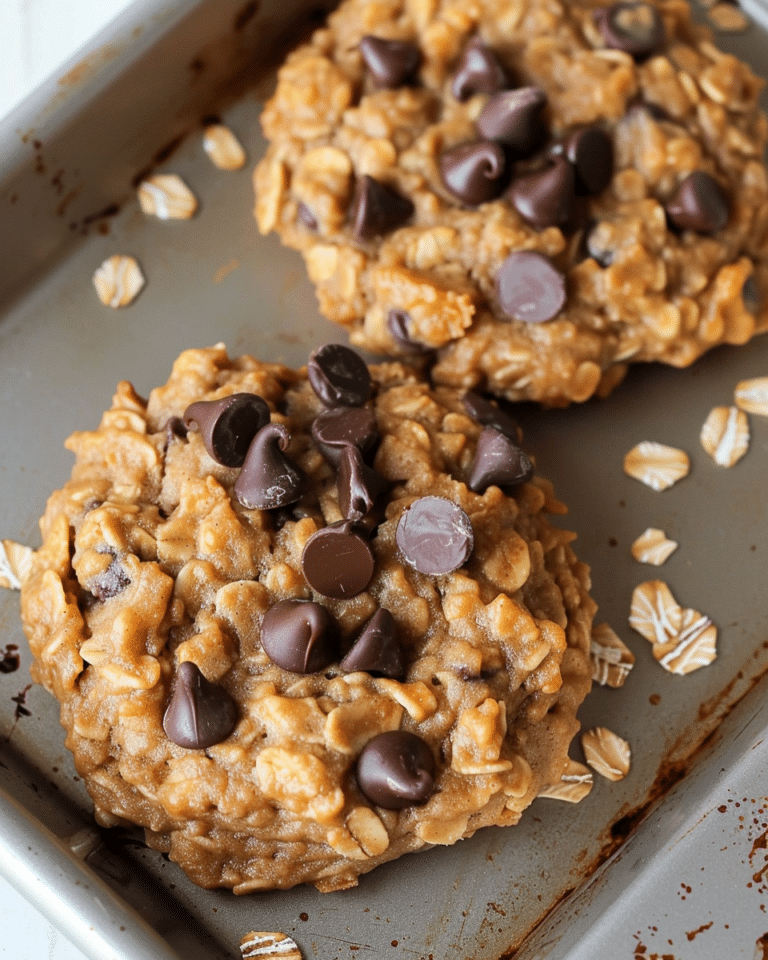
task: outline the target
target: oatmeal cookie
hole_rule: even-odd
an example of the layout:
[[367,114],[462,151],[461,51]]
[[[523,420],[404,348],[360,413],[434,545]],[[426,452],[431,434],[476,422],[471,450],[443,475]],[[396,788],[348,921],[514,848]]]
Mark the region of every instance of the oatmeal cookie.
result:
[[369,367],[349,347],[326,345],[299,371],[244,356],[234,360],[219,346],[182,353],[168,381],[144,400],[124,381],[96,430],[74,433],[66,443],[77,459],[69,482],[51,497],[41,523],[43,540],[22,589],[22,617],[34,657],[33,676],[58,698],[69,747],[102,825],[139,824],[151,846],[168,853],[199,885],[232,887],[237,894],[310,882],[322,890],[343,889],[384,860],[469,836],[482,826],[514,824],[537,795],[557,790],[569,764],[567,749],[579,725],[575,713],[590,688],[589,639],[594,610],[587,569],[571,551],[572,534],[550,524],[547,515],[565,511],[519,445],[518,429],[502,409],[474,394],[428,385],[398,361]]
[[269,146],[255,173],[257,222],[263,234],[276,229],[285,244],[302,252],[324,316],[348,328],[353,344],[393,356],[428,354],[435,382],[558,406],[611,392],[633,361],[659,361],[683,367],[717,344],[742,344],[768,327],[768,184],[763,159],[768,123],[756,104],[762,84],[746,64],[714,47],[709,30],[693,23],[687,0],[604,3],[585,0],[346,0],[309,42],[288,56],[261,120]]

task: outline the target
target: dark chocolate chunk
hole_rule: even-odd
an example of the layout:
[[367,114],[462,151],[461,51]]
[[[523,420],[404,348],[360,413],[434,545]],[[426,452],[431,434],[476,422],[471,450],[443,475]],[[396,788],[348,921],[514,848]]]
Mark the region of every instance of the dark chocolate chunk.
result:
[[469,517],[456,503],[443,497],[429,496],[415,500],[402,514],[396,530],[396,541],[406,561],[416,569],[425,574],[438,575],[449,573],[459,568],[468,560],[474,546],[474,532]]
[[660,13],[654,6],[646,2],[619,2],[605,9],[595,11],[595,19],[607,47],[625,52],[638,59],[645,58],[657,52],[663,47],[666,38],[664,23]]
[[311,601],[298,599],[282,599],[266,611],[261,624],[261,641],[263,649],[272,662],[283,669],[297,673],[306,674],[320,671],[330,664],[338,655],[339,637],[338,625],[328,610],[320,604]]
[[488,202],[499,196],[505,186],[507,167],[504,149],[499,144],[489,140],[482,140],[463,144],[445,151],[439,158],[439,167],[443,184],[450,193],[464,203],[473,206]]
[[376,501],[389,487],[389,482],[379,472],[365,464],[360,450],[355,446],[347,445],[342,451],[338,467],[338,486],[339,504],[342,514],[346,519],[356,521],[363,519],[372,509]]
[[432,348],[412,338],[409,329],[411,318],[407,311],[393,309],[389,311],[387,319],[387,326],[390,333],[397,344],[406,351],[413,353],[423,353],[430,352]]
[[511,253],[502,264],[497,277],[497,293],[501,310],[508,318],[535,323],[550,320],[558,314],[565,302],[565,277],[554,266],[549,258],[537,251],[523,250]]
[[347,654],[340,663],[342,669],[349,672],[361,671],[401,680],[404,674],[404,659],[403,650],[397,634],[397,626],[393,616],[388,610],[380,608],[366,623]]
[[521,216],[538,229],[544,229],[551,226],[561,226],[569,221],[572,215],[576,198],[575,187],[575,173],[572,165],[568,160],[556,156],[546,169],[515,178],[506,195]]
[[476,493],[483,494],[489,486],[493,485],[503,488],[515,486],[530,479],[534,472],[532,463],[523,450],[507,436],[492,427],[486,427],[480,435],[468,485]]
[[452,82],[452,93],[457,100],[464,101],[476,93],[495,93],[510,86],[509,79],[504,68],[491,48],[486,45],[480,37],[475,37],[466,46],[459,60]]
[[366,34],[360,41],[359,50],[376,87],[392,89],[408,84],[414,81],[421,62],[421,54],[417,46],[406,41],[385,39]]
[[436,763],[431,750],[424,740],[409,731],[395,730],[379,734],[367,743],[358,759],[356,770],[358,783],[362,792],[370,802],[385,809],[399,810],[426,802],[435,790]]
[[309,207],[303,202],[299,202],[297,209],[297,219],[309,229],[315,232],[318,228],[318,222],[315,216]]
[[727,198],[720,184],[710,175],[703,171],[694,171],[682,180],[677,189],[666,205],[666,212],[672,223],[679,229],[688,229],[702,233],[714,233],[726,227],[729,217],[729,207]]
[[467,391],[462,398],[462,404],[469,415],[483,426],[495,428],[514,442],[519,442],[521,432],[518,424],[506,411],[474,391]]
[[305,484],[305,476],[302,470],[285,456],[284,452],[288,447],[290,436],[285,426],[278,423],[271,423],[263,427],[252,441],[240,474],[234,486],[234,492],[238,501],[248,509],[269,510],[286,506],[297,501],[300,497]]
[[531,155],[547,138],[547,130],[543,117],[543,110],[548,100],[544,91],[535,87],[523,87],[518,89],[497,93],[491,97],[477,118],[476,125],[478,132],[486,139],[501,143],[510,149],[514,159],[520,159]]
[[558,149],[574,167],[576,178],[576,189],[579,194],[598,195],[609,185],[614,171],[614,154],[613,143],[609,135],[599,127],[587,127],[572,132],[558,145]]
[[372,452],[378,440],[378,431],[375,416],[368,407],[334,407],[323,412],[313,421],[311,431],[314,440],[325,457],[333,466],[337,466],[344,448],[351,445],[359,449],[364,457]]
[[191,404],[184,413],[183,422],[189,428],[193,423],[198,427],[207,451],[211,457],[224,466],[239,467],[244,463],[251,442],[255,436],[270,420],[270,411],[265,401],[257,394],[237,393],[214,401],[199,401]]
[[121,593],[132,582],[115,556],[104,572],[94,577],[88,585],[91,592],[99,601],[103,602]]
[[363,242],[372,240],[401,226],[411,217],[414,211],[413,203],[393,188],[368,175],[358,178],[350,208],[349,216],[354,239]]
[[373,576],[375,561],[371,547],[362,535],[354,531],[350,522],[342,521],[319,530],[306,542],[301,559],[302,571],[308,584],[321,595],[335,599],[349,599],[364,591]]
[[188,433],[188,429],[181,418],[177,416],[171,416],[165,424],[164,429],[166,441],[164,446],[166,450],[170,444],[176,440],[182,440],[186,439]]
[[237,707],[234,700],[221,685],[209,682],[193,662],[185,661],[179,665],[172,695],[163,718],[163,728],[169,740],[179,746],[192,749],[203,749],[222,742],[231,734],[237,722]]
[[745,310],[756,315],[760,307],[761,301],[760,293],[754,273],[749,275],[745,281],[743,286],[741,295]]
[[339,344],[328,344],[312,352],[308,364],[308,379],[316,394],[326,407],[358,407],[363,405],[372,395],[372,382],[369,370],[363,359],[354,350]]

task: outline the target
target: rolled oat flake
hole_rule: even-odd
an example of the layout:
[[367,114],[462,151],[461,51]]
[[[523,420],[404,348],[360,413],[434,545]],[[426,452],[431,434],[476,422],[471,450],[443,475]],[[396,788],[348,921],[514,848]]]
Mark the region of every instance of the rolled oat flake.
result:
[[531,249],[512,252],[502,264],[497,277],[497,292],[500,308],[507,318],[533,323],[548,321],[557,315],[564,305],[566,297],[564,275],[557,270],[547,256]]
[[420,572],[430,575],[447,574],[459,568],[468,560],[474,545],[474,534],[471,522],[464,510],[452,501],[442,497],[428,496],[415,500],[402,514],[396,530],[396,541],[407,562]]

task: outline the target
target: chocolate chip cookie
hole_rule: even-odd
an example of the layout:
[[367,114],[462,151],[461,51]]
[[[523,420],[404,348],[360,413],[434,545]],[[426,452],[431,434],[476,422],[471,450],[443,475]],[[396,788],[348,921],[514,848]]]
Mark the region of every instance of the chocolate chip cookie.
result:
[[538,794],[557,795],[572,764],[566,753],[578,725],[575,712],[590,688],[589,639],[593,612],[588,571],[571,550],[572,536],[546,519],[564,510],[521,446],[518,428],[506,412],[480,395],[425,383],[413,369],[396,362],[369,367],[347,346],[331,344],[316,350],[302,370],[227,355],[222,345],[181,354],[167,383],[143,399],[123,381],[97,429],[73,434],[66,443],[77,459],[69,482],[51,496],[41,524],[43,540],[22,590],[22,617],[34,656],[33,676],[59,699],[68,743],[102,825],[139,824],[151,846],[168,853],[197,884],[246,892],[309,882],[326,891],[353,886],[358,875],[407,852],[453,843],[487,824],[513,825]]
[[591,0],[375,0],[346,0],[309,42],[291,54],[279,73],[276,91],[263,110],[262,126],[270,145],[255,172],[257,222],[263,234],[276,229],[286,244],[302,253],[325,316],[347,328],[354,344],[381,353],[430,362],[434,382],[557,406],[608,393],[623,377],[630,362],[652,360],[685,367],[716,344],[742,344],[768,327],[768,180],[763,162],[768,126],[756,103],[762,84],[748,66],[714,46],[709,29],[693,24],[688,3],[678,0],[605,4]]

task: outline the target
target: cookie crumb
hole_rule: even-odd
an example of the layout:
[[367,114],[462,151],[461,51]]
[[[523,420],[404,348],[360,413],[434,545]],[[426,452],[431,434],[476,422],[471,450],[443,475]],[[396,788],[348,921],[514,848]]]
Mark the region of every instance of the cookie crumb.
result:
[[28,547],[7,539],[0,541],[0,586],[10,589],[19,590],[29,574],[31,568],[34,551]]
[[656,566],[662,565],[677,548],[679,543],[667,538],[663,530],[648,527],[633,543],[631,547],[631,553],[636,561]]
[[211,124],[206,126],[203,138],[203,148],[215,166],[220,170],[231,171],[240,169],[246,164],[246,154],[242,145],[231,129],[222,124]]
[[561,801],[575,803],[579,802],[587,796],[593,787],[593,776],[587,767],[576,761],[568,758],[565,769],[558,783],[549,785],[540,791],[538,797],[561,800]]
[[635,656],[607,623],[600,623],[593,628],[590,645],[590,658],[592,669],[592,677],[595,682],[615,688],[622,687],[635,662]]
[[114,308],[126,307],[133,302],[145,284],[145,278],[137,261],[133,257],[124,255],[113,255],[103,262],[93,275],[93,282],[99,298],[104,305]]
[[241,941],[240,948],[243,960],[258,957],[262,960],[273,960],[273,958],[280,958],[280,960],[302,960],[302,955],[300,950],[293,939],[283,933],[257,932],[253,931],[246,934]]
[[702,427],[700,435],[701,445],[718,465],[727,468],[734,466],[748,451],[750,439],[749,422],[745,412],[736,406],[713,408]]
[[147,178],[138,185],[138,197],[141,208],[145,214],[152,215],[162,220],[177,219],[190,219],[197,210],[198,203],[196,197],[180,177],[175,174],[157,174]]
[[747,413],[764,416],[768,416],[768,376],[744,380],[739,382],[735,390],[735,402],[737,407]]
[[688,456],[683,450],[652,441],[642,441],[626,454],[624,461],[624,470],[627,475],[643,483],[657,491],[665,490],[687,475],[690,469],[690,461]]
[[604,727],[597,727],[582,734],[581,741],[587,762],[592,769],[605,778],[614,782],[622,780],[628,773],[630,769],[631,752],[629,744],[622,738]]

